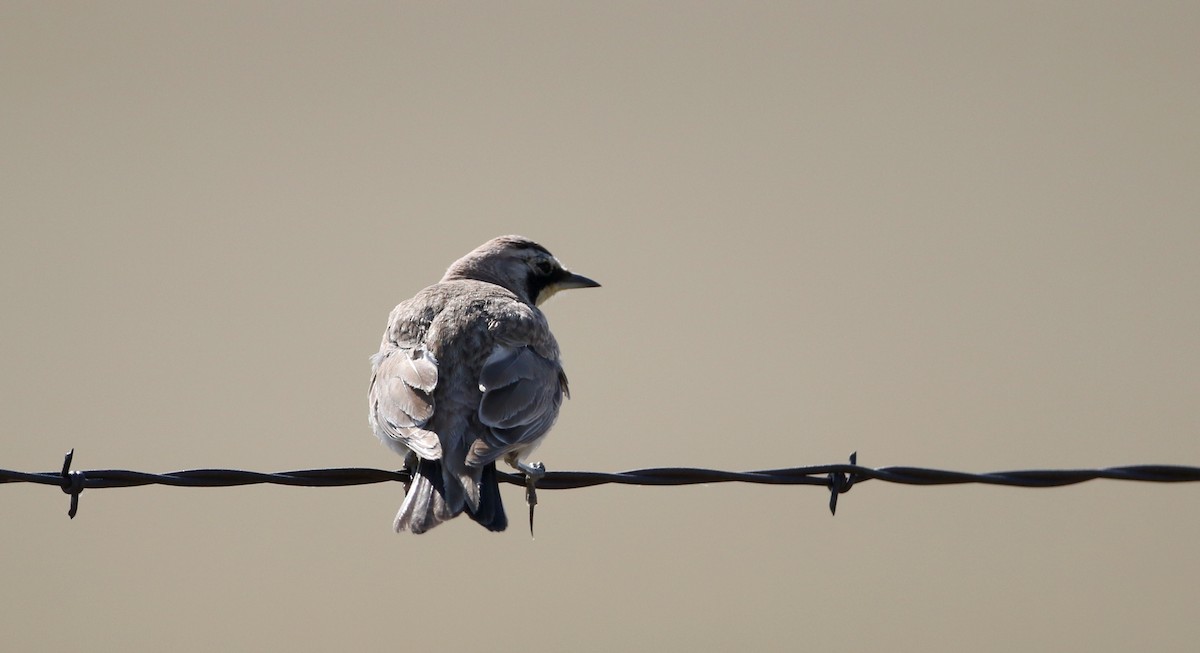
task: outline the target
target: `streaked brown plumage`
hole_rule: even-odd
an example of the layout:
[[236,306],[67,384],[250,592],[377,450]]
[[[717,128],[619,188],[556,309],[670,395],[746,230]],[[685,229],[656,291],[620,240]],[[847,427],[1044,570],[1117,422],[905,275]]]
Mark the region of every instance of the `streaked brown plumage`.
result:
[[395,522],[395,529],[421,533],[465,511],[488,530],[503,531],[507,524],[496,478],[496,461],[502,458],[514,466],[529,471],[524,461],[554,424],[563,397],[568,391],[557,344],[538,305],[561,289],[599,286],[593,280],[568,272],[545,248],[523,237],[506,236],[490,240],[451,265],[442,280],[398,305],[390,315],[379,352],[372,357],[373,376],[369,394],[369,420],[378,438],[406,457],[406,467],[414,474]]

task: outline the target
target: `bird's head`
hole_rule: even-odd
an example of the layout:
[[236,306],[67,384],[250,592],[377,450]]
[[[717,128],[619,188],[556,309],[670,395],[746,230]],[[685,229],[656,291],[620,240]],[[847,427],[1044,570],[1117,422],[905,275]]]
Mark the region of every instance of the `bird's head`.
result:
[[526,238],[518,236],[502,236],[486,242],[451,265],[442,280],[470,279],[494,283],[511,291],[530,304],[540,305],[560,290],[576,288],[599,287],[600,284],[586,277],[570,272],[544,247]]

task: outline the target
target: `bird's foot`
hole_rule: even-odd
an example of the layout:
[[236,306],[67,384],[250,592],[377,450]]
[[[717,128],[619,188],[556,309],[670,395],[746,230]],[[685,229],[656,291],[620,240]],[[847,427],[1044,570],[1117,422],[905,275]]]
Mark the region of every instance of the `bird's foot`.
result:
[[545,467],[541,462],[537,462],[530,464],[518,460],[514,462],[514,466],[525,474],[526,478],[526,498],[529,509],[529,518],[531,538],[533,535],[534,511],[537,504],[536,485],[537,481],[544,477],[546,472]]
[[539,480],[545,475],[546,471],[545,467],[541,462],[529,463],[518,460],[513,462],[515,467],[526,475],[527,479],[531,478],[535,481]]

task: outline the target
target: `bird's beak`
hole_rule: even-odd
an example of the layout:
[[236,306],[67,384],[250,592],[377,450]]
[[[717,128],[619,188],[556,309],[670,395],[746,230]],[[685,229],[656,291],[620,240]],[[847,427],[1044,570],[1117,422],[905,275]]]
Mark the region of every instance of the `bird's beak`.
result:
[[551,284],[541,291],[535,300],[535,304],[539,306],[559,291],[563,290],[579,288],[600,287],[599,283],[589,278],[576,274],[568,273],[565,277]]
[[555,284],[559,290],[582,288],[600,287],[601,284],[589,278],[576,274],[571,273],[564,279]]

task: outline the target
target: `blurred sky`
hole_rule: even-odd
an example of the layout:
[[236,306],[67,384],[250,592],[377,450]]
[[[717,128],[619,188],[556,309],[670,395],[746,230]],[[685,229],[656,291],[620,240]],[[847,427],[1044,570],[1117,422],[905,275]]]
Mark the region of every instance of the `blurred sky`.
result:
[[[1194,3],[230,2],[0,2],[0,334],[0,468],[53,470],[74,446],[77,469],[399,467],[366,425],[367,366],[393,305],[438,279],[450,262],[496,234],[531,236],[604,288],[560,295],[544,306],[562,348],[574,395],[538,456],[551,469],[614,471],[655,465],[753,469],[846,461],[981,471],[1153,463],[1200,465],[1200,6]],[[14,650],[419,650],[569,651],[854,648],[865,650],[1192,650],[1198,637],[1200,486],[1097,482],[1061,489],[859,485],[831,518],[819,488],[762,486],[612,487],[541,493],[536,541],[524,530],[522,490],[503,487],[513,528],[493,536],[463,518],[418,538],[389,531],[403,488],[142,488],[85,492],[73,522],[63,493],[43,486],[0,486],[4,645]]]

